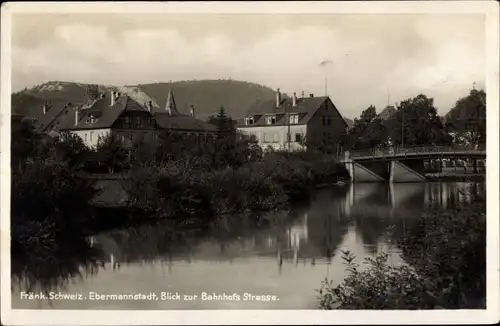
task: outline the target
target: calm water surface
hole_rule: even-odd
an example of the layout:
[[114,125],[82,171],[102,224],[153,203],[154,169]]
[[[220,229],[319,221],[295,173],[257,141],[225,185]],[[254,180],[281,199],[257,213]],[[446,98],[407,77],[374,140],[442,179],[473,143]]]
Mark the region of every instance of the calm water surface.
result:
[[[346,276],[340,250],[349,250],[355,254],[358,262],[381,251],[390,252],[390,264],[400,264],[404,261],[394,243],[416,220],[421,213],[432,206],[451,207],[462,201],[470,200],[472,194],[485,194],[485,183],[418,183],[412,184],[356,184],[341,190],[323,189],[314,194],[310,203],[288,212],[264,213],[262,225],[237,217],[229,217],[215,225],[208,231],[175,235],[163,224],[123,229],[97,235],[91,240],[92,247],[100,252],[100,259],[94,259],[97,265],[85,268],[77,266],[81,273],[80,277],[69,277],[69,282],[50,287],[58,293],[80,293],[87,297],[91,291],[101,294],[159,293],[164,292],[199,295],[197,300],[98,301],[94,300],[21,300],[19,293],[26,290],[26,285],[15,284],[12,298],[13,308],[112,309],[316,309],[318,301],[316,291],[326,277],[338,283]],[[249,293],[255,295],[276,295],[277,301],[200,300],[202,292],[228,295]],[[71,264],[81,264],[76,256]]]

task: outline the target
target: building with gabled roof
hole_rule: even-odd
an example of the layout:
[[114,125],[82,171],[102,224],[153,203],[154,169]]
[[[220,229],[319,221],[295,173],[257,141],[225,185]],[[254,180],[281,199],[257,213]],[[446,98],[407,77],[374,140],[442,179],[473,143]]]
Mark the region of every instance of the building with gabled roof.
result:
[[167,104],[164,110],[154,107],[151,102],[141,104],[129,96],[112,90],[109,97],[104,94],[90,97],[87,103],[79,106],[74,106],[69,103],[46,104],[39,110],[33,110],[37,113],[34,117],[43,132],[48,133],[53,131],[74,133],[81,137],[85,144],[90,147],[94,147],[98,144],[99,138],[104,137],[110,134],[116,136],[129,146],[142,141],[154,141],[162,131],[177,133],[184,133],[196,136],[207,136],[215,133],[217,129],[213,125],[196,119],[194,115],[194,107],[191,108],[191,115],[181,114],[177,109],[171,89],[168,94]]
[[338,142],[340,135],[345,132],[348,126],[340,113],[329,97],[316,97],[312,94],[308,97],[297,98],[295,92],[292,98],[283,99],[278,88],[275,100],[267,101],[257,101],[249,110],[244,119],[237,127],[245,135],[254,137],[263,149],[270,148],[276,150],[299,150],[306,149],[306,146],[328,144],[335,146]]

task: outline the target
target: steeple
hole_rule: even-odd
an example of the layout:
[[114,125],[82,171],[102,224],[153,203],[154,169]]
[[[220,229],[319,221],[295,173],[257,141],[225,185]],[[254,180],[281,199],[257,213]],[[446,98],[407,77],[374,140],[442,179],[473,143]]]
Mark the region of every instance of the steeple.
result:
[[168,115],[173,115],[177,113],[178,113],[173,93],[171,89],[170,88],[168,95],[166,104],[165,109],[166,112],[170,114]]

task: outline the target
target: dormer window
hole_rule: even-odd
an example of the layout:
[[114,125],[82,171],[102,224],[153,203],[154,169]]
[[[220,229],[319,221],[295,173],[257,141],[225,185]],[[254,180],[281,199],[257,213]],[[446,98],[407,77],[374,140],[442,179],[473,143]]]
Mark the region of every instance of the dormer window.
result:
[[90,122],[92,125],[95,121],[94,115],[93,117],[91,114],[90,118]]
[[297,114],[290,114],[289,119],[289,123],[292,124],[298,124],[299,120],[299,115]]
[[253,125],[254,123],[254,118],[252,117],[247,117],[246,120],[246,125]]
[[266,119],[266,124],[269,125],[274,125],[276,122],[276,116],[267,116]]

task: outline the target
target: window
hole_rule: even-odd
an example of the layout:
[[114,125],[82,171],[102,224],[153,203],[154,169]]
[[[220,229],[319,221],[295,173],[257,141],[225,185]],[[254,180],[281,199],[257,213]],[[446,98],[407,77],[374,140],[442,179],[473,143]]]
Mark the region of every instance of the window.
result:
[[247,116],[246,120],[246,124],[249,125],[253,125],[254,123],[254,118],[252,117],[248,118]]
[[91,131],[90,134],[90,140],[92,143],[93,139],[93,131]]
[[153,118],[154,117],[150,116],[149,115],[148,120],[149,125],[152,125],[153,123]]
[[326,123],[326,117],[324,116],[322,116],[322,125],[324,126]]
[[269,125],[274,125],[276,122],[276,117],[274,116],[270,116],[266,117],[266,124]]
[[298,143],[302,142],[302,134],[298,133],[296,133],[295,136],[295,142],[299,142]]
[[130,125],[130,116],[126,116],[125,119],[125,125],[128,126]]
[[299,116],[298,114],[291,114],[289,117],[289,123],[292,124],[298,124]]
[[141,117],[139,116],[137,116],[135,120],[136,120],[136,127],[140,127],[141,125]]
[[326,119],[327,125],[331,125],[331,117],[327,116]]

